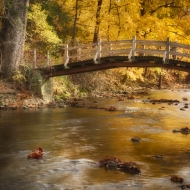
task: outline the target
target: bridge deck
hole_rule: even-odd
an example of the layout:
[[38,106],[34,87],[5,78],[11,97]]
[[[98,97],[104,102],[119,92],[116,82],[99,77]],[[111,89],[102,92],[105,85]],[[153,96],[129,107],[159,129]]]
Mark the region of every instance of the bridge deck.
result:
[[53,77],[57,76],[68,75],[87,72],[102,70],[114,68],[125,67],[154,67],[171,69],[183,71],[188,72],[190,72],[190,63],[176,60],[169,60],[170,64],[164,64],[162,58],[158,57],[150,57],[146,56],[148,57],[136,57],[135,61],[131,62],[132,61],[129,61],[128,57],[111,57],[101,58],[99,64],[94,64],[93,60],[89,60],[74,62],[69,64],[69,68],[64,68],[64,64],[56,65],[50,67],[42,68],[43,73],[49,77]]

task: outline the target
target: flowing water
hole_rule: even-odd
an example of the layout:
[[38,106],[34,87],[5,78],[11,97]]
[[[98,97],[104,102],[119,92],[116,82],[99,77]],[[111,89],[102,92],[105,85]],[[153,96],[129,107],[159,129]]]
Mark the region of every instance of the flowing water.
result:
[[[116,98],[102,98],[96,99],[98,105],[103,107],[116,106],[120,111],[111,112],[99,109],[77,108],[70,107],[50,109],[32,109],[26,110],[4,111],[0,111],[0,189],[5,190],[19,190],[23,189],[32,190],[57,190],[61,189],[66,190],[108,190],[123,189],[136,190],[179,189],[179,185],[170,181],[170,176],[174,174],[179,175],[185,179],[185,184],[190,184],[190,136],[179,133],[173,133],[173,129],[180,129],[183,127],[190,127],[190,110],[183,111],[179,109],[184,105],[183,97],[190,98],[190,90],[171,91],[167,90],[152,91],[150,95],[134,99],[127,99],[120,101]],[[104,158],[106,156],[116,156],[123,161],[131,161],[136,163],[141,170],[141,173],[133,175],[116,170],[109,170],[97,167],[95,163]],[[146,101],[149,97],[159,99],[163,98],[168,99],[178,99],[181,103],[177,105],[159,104],[154,105]],[[44,154],[42,159],[27,159],[27,155],[38,146],[43,148]],[[140,137],[140,142],[135,143],[130,140],[135,136]],[[87,105],[93,105],[94,97],[86,100]],[[163,155],[163,158],[156,158],[155,155]],[[164,110],[158,109],[164,106]]]

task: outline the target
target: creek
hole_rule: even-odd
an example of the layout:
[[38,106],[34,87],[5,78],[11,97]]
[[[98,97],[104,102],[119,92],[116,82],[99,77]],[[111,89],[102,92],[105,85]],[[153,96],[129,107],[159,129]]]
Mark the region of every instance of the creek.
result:
[[[115,106],[119,111],[106,111],[102,109],[95,109],[71,107],[61,108],[27,109],[0,111],[0,189],[5,190],[13,189],[42,190],[84,190],[113,190],[117,189],[126,190],[136,190],[179,189],[179,184],[170,181],[170,176],[176,174],[184,178],[184,184],[190,184],[190,134],[173,133],[173,129],[180,129],[184,127],[190,127],[190,111],[188,108],[184,110],[179,110],[189,101],[183,101],[184,97],[190,99],[190,89],[183,90],[152,90],[149,95],[140,96],[136,99],[125,99],[119,102],[117,98],[89,98],[85,100],[87,105],[94,105],[93,101],[96,100],[98,105],[104,107]],[[131,161],[136,163],[141,170],[141,174],[134,174],[124,173],[118,170],[110,170],[98,167],[96,163],[106,156],[115,156],[124,161]],[[28,154],[37,147],[43,148],[44,152],[42,159],[27,159]],[[156,104],[149,103],[149,98],[158,99],[176,99],[181,102],[177,105],[164,103]],[[132,142],[131,138],[137,136],[140,138],[140,142]],[[157,155],[164,155],[160,158],[155,157]]]

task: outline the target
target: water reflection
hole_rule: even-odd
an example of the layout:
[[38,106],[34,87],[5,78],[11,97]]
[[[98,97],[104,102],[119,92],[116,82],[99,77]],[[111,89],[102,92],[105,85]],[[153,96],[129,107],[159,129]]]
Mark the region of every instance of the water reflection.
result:
[[[101,110],[82,108],[72,108],[33,110],[21,110],[5,112],[0,112],[0,176],[0,189],[113,189],[150,189],[157,187],[161,189],[174,189],[178,187],[169,180],[171,174],[178,174],[185,178],[186,183],[190,183],[189,175],[190,143],[189,135],[184,135],[180,133],[173,133],[172,129],[179,129],[183,127],[188,127],[190,114],[189,110],[185,111],[179,110],[183,103],[182,98],[190,96],[190,92],[169,91],[165,90],[152,92],[151,97],[158,98],[179,99],[182,103],[178,105],[157,104],[155,105],[141,101],[149,97],[144,97],[137,100],[127,100],[120,102],[116,99],[98,99],[98,105],[107,106],[117,106],[121,111],[113,112],[109,112]],[[139,175],[133,175],[122,173],[118,171],[112,171],[101,168],[95,167],[94,163],[104,158],[105,155],[116,156],[125,161],[133,161],[137,163],[143,172]],[[41,146],[45,150],[43,160],[27,160],[27,154],[37,146]],[[139,143],[132,143],[131,138],[138,135],[141,139]],[[86,100],[87,104],[93,104],[93,98]],[[166,110],[159,110],[160,106],[165,106]],[[155,155],[163,155],[162,159],[155,157]]]

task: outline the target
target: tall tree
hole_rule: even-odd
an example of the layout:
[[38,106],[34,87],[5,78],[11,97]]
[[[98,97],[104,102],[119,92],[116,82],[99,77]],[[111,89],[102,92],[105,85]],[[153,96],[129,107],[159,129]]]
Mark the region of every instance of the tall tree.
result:
[[94,32],[93,42],[97,42],[99,33],[100,21],[100,13],[102,6],[102,0],[98,0],[98,4],[96,14],[96,22]]
[[2,28],[0,32],[0,46],[1,64],[0,62],[1,70],[1,74],[4,78],[11,79],[12,76],[14,72],[22,61],[24,46],[26,29],[27,19],[27,10],[29,6],[29,0],[5,0],[4,3],[4,9],[2,21]]
[[75,5],[75,15],[73,27],[72,38],[72,44],[73,46],[76,38],[76,30],[77,26],[75,25],[77,25],[78,13],[78,2],[80,1],[76,0]]

